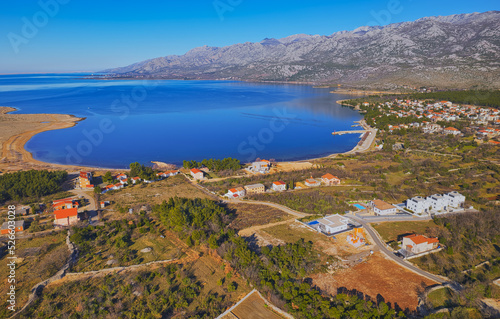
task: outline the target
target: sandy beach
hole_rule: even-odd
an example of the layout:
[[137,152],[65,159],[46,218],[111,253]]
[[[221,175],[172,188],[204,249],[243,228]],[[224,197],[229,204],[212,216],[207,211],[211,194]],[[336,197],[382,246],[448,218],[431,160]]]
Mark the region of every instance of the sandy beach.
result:
[[32,154],[25,150],[24,146],[34,135],[46,131],[69,128],[74,126],[85,118],[78,118],[74,116],[65,114],[7,114],[17,109],[9,107],[0,107],[0,146],[2,151],[0,159],[0,170],[3,172],[8,172],[33,169],[43,169],[54,170],[59,169],[73,171],[82,169],[103,170],[100,168],[94,168],[82,166],[76,166],[53,164],[39,161],[34,159]]

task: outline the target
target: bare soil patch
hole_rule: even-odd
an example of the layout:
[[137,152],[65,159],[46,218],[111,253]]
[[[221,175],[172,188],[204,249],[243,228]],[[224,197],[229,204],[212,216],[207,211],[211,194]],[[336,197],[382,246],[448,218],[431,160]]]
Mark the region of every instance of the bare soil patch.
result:
[[404,268],[392,261],[384,258],[379,253],[375,253],[364,262],[357,265],[351,268],[340,270],[333,274],[316,274],[312,276],[313,283],[324,292],[333,295],[338,293],[347,292],[356,294],[372,300],[378,301],[382,300],[387,303],[390,303],[392,308],[411,311],[415,310],[418,304],[418,290],[423,291],[424,287],[431,285],[435,283]]
[[248,204],[229,204],[227,208],[235,213],[236,217],[230,225],[233,229],[239,230],[254,226],[265,225],[271,223],[279,222],[285,220],[290,219],[290,215],[276,208],[264,205]]

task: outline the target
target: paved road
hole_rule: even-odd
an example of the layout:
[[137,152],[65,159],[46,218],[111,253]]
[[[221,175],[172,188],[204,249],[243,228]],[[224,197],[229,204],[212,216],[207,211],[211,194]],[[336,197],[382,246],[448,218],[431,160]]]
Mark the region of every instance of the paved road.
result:
[[380,248],[381,252],[388,256],[388,257],[407,269],[412,271],[426,278],[442,284],[449,282],[450,281],[438,276],[434,275],[427,272],[417,267],[397,256],[392,251],[388,249],[385,243],[378,237],[378,233],[367,223],[363,219],[355,217],[349,217],[353,219],[358,222],[363,226],[373,239],[376,245]]
[[87,199],[89,204],[88,207],[85,207],[86,210],[89,211],[97,212],[98,209],[93,190],[92,190],[73,189],[69,191],[74,194],[76,196],[82,196]]
[[432,217],[428,216],[424,217],[406,216],[402,216],[378,217],[373,216],[367,217],[361,217],[357,216],[357,218],[359,218],[368,223],[379,222],[387,222],[408,221],[425,221],[432,220]]

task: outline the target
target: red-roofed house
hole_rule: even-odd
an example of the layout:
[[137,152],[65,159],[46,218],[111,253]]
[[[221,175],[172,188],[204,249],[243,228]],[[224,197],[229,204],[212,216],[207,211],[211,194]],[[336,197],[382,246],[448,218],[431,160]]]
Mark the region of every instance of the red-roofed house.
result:
[[272,189],[275,191],[286,191],[286,183],[282,181],[275,181],[274,183],[273,181]]
[[79,207],[79,203],[75,200],[70,198],[67,199],[54,201],[52,207],[53,205],[54,210],[68,209],[73,208],[77,208]]
[[141,178],[139,177],[134,177],[131,179],[133,184],[135,184],[140,181],[141,181]]
[[448,134],[457,135],[461,134],[461,133],[458,129],[451,127],[447,127],[449,128],[445,128],[443,131],[444,134]]
[[54,225],[59,226],[69,226],[77,223],[78,221],[78,213],[77,208],[72,208],[70,209],[63,209],[55,211],[54,214],[55,219],[54,221]]
[[413,234],[408,236],[403,237],[402,247],[409,253],[414,254],[419,254],[427,251],[432,250],[437,248],[439,244],[438,238],[429,238],[425,236]]
[[321,185],[321,182],[315,179],[311,178],[309,179],[307,179],[304,184],[307,186],[312,187],[316,187]]
[[322,183],[329,186],[334,185],[339,185],[341,181],[338,177],[331,175],[333,174],[327,173],[321,177]]
[[242,187],[236,187],[238,188],[233,188],[229,190],[227,196],[230,198],[236,198],[245,196],[246,193],[244,188]]
[[200,180],[204,179],[204,175],[203,171],[200,170],[196,168],[194,168],[190,170],[190,172],[192,176],[195,180]]
[[80,174],[79,178],[79,182],[80,188],[84,188],[93,187],[92,183],[91,185],[92,178],[92,174],[91,172],[87,172],[81,171]]

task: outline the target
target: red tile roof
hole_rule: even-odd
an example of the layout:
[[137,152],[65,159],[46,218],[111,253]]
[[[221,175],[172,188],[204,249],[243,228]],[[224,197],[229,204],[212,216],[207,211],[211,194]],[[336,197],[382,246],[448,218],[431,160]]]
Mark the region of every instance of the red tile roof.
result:
[[277,182],[273,182],[273,184],[278,185],[286,185],[286,183],[282,181],[275,181]]
[[324,175],[323,174],[322,178],[329,179],[339,179],[338,177],[331,175],[333,174],[328,173]]
[[192,169],[191,168],[191,172],[194,174],[197,174],[202,172],[202,171],[196,168]]
[[411,239],[416,245],[418,245],[426,242],[430,244],[431,243],[435,243],[439,242],[438,238],[428,238],[422,235],[418,235],[415,234],[407,236],[403,237]]
[[59,210],[54,212],[55,218],[56,219],[60,219],[64,218],[77,216],[78,212],[77,208],[72,208],[70,209],[65,209]]

